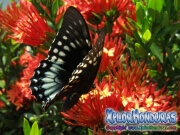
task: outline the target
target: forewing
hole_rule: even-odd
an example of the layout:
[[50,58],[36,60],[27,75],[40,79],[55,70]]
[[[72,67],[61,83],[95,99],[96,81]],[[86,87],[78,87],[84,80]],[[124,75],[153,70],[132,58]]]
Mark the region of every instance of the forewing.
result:
[[47,58],[41,62],[39,66],[35,71],[33,77],[31,78],[31,82],[30,87],[32,91],[32,94],[36,97],[38,101],[42,101],[45,103],[51,101],[55,97],[57,93],[59,93],[63,86],[68,83],[69,78],[76,67],[83,59],[84,57],[92,47],[91,46],[89,31],[86,23],[79,11],[77,10],[73,7],[69,7],[64,15],[62,25],[53,42],[50,48]]
[[91,45],[89,31],[86,23],[84,19],[77,9],[76,9],[73,7],[69,7],[66,12],[63,18],[63,22],[59,32],[58,32],[56,37],[53,43],[49,52],[49,56],[52,57],[47,59],[52,59],[53,55],[54,56],[58,58],[61,58],[64,63],[60,62],[61,67],[71,74],[72,72],[76,67],[82,60],[87,53],[91,50],[92,46]]
[[[61,92],[58,93],[54,99],[49,102],[46,103],[44,107],[47,109],[47,107],[53,103],[56,99],[60,99],[64,97],[67,97],[65,101],[64,100],[65,104],[69,104],[67,108],[64,104],[63,107],[66,107],[62,109],[65,110],[67,110],[73,107],[77,102],[77,97],[79,98],[83,94],[87,93],[92,89],[93,83],[94,80],[97,74],[101,61],[102,54],[104,42],[105,32],[105,30],[102,30],[95,45],[88,53],[84,58],[83,61],[79,63],[77,67],[73,72],[69,80],[68,84],[63,87]],[[67,96],[68,94],[68,98]],[[79,95],[80,95],[79,97],[78,96]]]

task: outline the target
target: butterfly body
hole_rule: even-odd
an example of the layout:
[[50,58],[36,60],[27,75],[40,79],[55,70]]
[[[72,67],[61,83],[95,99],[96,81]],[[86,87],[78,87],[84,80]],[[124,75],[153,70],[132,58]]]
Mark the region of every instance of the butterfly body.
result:
[[87,93],[92,89],[92,85],[97,73],[100,64],[102,52],[104,41],[105,32],[101,32],[101,33],[95,45],[92,47],[90,40],[89,30],[85,21],[79,11],[73,7],[69,7],[66,12],[64,16],[62,25],[54,41],[53,42],[46,59],[42,61],[37,69],[35,69],[34,75],[31,79],[30,87],[32,91],[32,94],[36,97],[38,101],[43,102],[45,110],[54,102],[58,99],[66,98],[63,105],[63,110],[65,111],[73,107],[77,103],[80,96]]

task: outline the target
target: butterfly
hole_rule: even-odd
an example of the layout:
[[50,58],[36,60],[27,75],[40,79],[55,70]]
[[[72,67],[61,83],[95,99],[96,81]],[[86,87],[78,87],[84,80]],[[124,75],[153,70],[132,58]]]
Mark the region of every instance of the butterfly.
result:
[[46,59],[41,61],[39,66],[35,69],[34,74],[30,81],[30,89],[32,90],[32,94],[36,97],[37,101],[42,102],[45,110],[52,104],[57,100],[65,97],[62,107],[62,111],[66,111],[72,108],[78,101],[82,94],[86,94],[94,87],[93,82],[97,74],[100,64],[101,60],[105,34],[105,30],[101,31],[97,40],[94,46],[92,48],[89,31],[87,24],[79,11],[75,7],[69,6],[64,15],[63,20],[61,27],[52,43],[51,47],[50,47],[48,55]]

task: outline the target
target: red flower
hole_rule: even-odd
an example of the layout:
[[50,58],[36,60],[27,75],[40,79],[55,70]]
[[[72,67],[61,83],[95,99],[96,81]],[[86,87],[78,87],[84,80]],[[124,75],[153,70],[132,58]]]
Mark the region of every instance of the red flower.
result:
[[149,85],[142,87],[137,87],[135,91],[130,93],[130,95],[128,96],[126,95],[122,97],[123,99],[123,105],[125,106],[125,110],[130,110],[128,111],[135,109],[135,108],[139,110],[144,112],[145,111],[150,111],[154,112],[163,111],[171,111],[175,110],[175,106],[176,102],[172,99],[172,96],[167,94],[168,93],[164,93],[164,88],[157,90],[156,89],[156,85],[152,84],[149,84]]
[[110,77],[108,81],[104,79],[98,86],[98,83],[96,81],[96,89],[92,91],[88,94],[87,95],[83,95],[77,104],[70,110],[65,113],[66,112],[61,112],[62,115],[67,118],[72,120],[76,121],[75,123],[65,120],[66,123],[71,125],[75,125],[86,126],[93,128],[95,126],[102,127],[105,125],[104,121],[105,113],[105,109],[109,107],[112,108],[114,108],[114,110],[118,110],[122,107],[121,96],[115,88],[113,91],[113,86],[110,84],[112,83]]
[[83,15],[90,25],[95,28],[100,28],[104,27],[106,21],[107,24],[107,22],[111,24],[112,22],[112,31],[111,36],[115,37],[115,36],[123,34],[124,32],[130,34],[132,34],[132,29],[134,29],[127,19],[128,18],[132,18],[130,19],[136,20],[136,14],[135,5],[129,0],[107,0],[109,1],[101,0],[76,0],[64,0],[64,5],[60,7],[57,13],[56,22],[58,22],[58,21],[62,15],[66,10],[69,6],[73,6],[77,8]]
[[[143,63],[139,65],[135,62],[131,62],[131,67],[127,62],[124,66],[120,61],[117,61],[112,68],[112,72],[107,79],[103,79],[99,86],[96,82],[96,88],[88,94],[81,96],[81,99],[79,101],[73,108],[66,112],[61,112],[62,115],[71,120],[65,120],[66,124],[74,125],[87,126],[93,128],[103,128],[106,123],[104,122],[105,114],[105,108],[112,108],[117,111],[123,110],[126,111],[130,111],[133,109],[138,109],[141,111],[151,111],[155,112],[160,111],[170,111],[175,110],[175,106],[176,102],[174,100],[171,95],[167,95],[164,91],[165,89],[156,90],[156,85],[152,83],[147,84],[146,82],[148,78],[146,74],[146,65]],[[114,75],[114,77],[111,76]],[[126,60],[127,61],[127,57]]]
[[165,90],[164,88],[157,90],[156,89],[156,84],[150,83],[145,82],[148,80],[148,76],[146,74],[146,64],[145,66],[143,62],[139,67],[137,63],[138,62],[132,62],[130,67],[128,63],[126,63],[126,69],[123,69],[123,64],[119,62],[121,61],[117,61],[115,65],[113,66],[112,70],[117,79],[114,82],[119,89],[121,94],[122,103],[125,108],[123,109],[126,110],[138,109],[141,111],[150,111],[154,112],[161,111],[170,111],[175,110],[175,105],[176,103],[172,96],[163,91]]
[[61,6],[57,11],[57,16],[56,14],[55,22],[58,23],[58,22],[65,12],[67,8],[67,6]]
[[111,64],[118,60],[126,48],[126,44],[125,46],[121,41],[122,40],[117,38],[117,37],[113,39],[114,38],[110,38],[109,40],[109,36],[106,36],[105,38],[103,51],[101,64],[100,65],[99,72],[102,72],[107,69],[107,68],[110,64],[111,62]]
[[106,13],[112,10],[115,12],[123,12],[126,8],[129,2],[129,0],[80,0],[82,1],[78,0],[64,0],[65,6],[74,6],[80,10],[83,15],[84,15],[87,20],[91,20],[93,16],[95,18],[94,13],[100,16],[107,14],[109,13]]
[[0,100],[0,109],[4,107],[5,106],[4,102]]
[[121,15],[115,20],[113,25],[112,30],[111,36],[114,37],[120,35],[124,34],[122,33],[128,33],[126,34],[132,35],[132,30],[135,29],[129,22],[127,19],[127,18],[131,18],[132,20],[136,21],[136,8],[135,10],[136,6],[131,2],[127,5],[126,11],[125,9],[122,13],[121,11]]
[[[5,108],[5,104],[4,101],[0,100],[0,108],[1,110],[4,106]],[[5,91],[4,87],[1,91],[0,89],[0,98],[2,95]],[[3,82],[4,82],[4,80],[0,80]],[[1,99],[2,99],[2,98],[1,97]]]
[[17,82],[15,84],[11,86],[11,89],[7,91],[7,94],[9,98],[9,102],[10,101],[15,105],[17,110],[22,107],[24,106],[28,106],[34,99],[34,96],[33,98],[30,88],[29,90],[29,85],[31,77],[33,76],[34,70],[36,68],[37,68],[41,60],[42,60],[46,57],[43,55],[38,53],[37,55],[33,57],[26,51],[20,58],[20,59],[19,63],[25,66],[25,68],[22,72],[19,81],[15,81]]
[[31,95],[31,93],[29,89],[28,88],[28,84],[25,82],[18,82],[17,80],[16,84],[11,86],[11,90],[9,90],[8,89],[7,94],[9,98],[9,101],[13,103],[16,107],[16,110],[20,110],[18,109],[24,106],[22,105],[28,105],[33,98]]
[[125,87],[127,91],[123,94],[128,94],[128,96],[132,94],[130,93],[133,92],[138,86],[142,86],[142,87],[146,85],[148,80],[148,74],[146,74],[146,72],[147,66],[143,63],[145,62],[141,62],[140,66],[137,61],[132,62],[129,64],[128,56],[127,54],[125,59],[121,58],[121,61],[123,62],[117,61],[113,64],[112,69],[111,69],[114,76],[116,77],[117,81],[115,81],[118,85],[119,89],[126,90],[122,87]]
[[12,7],[8,6],[6,11],[4,11],[0,10],[0,21],[2,24],[3,28],[9,31],[9,32],[13,32],[11,36],[8,36],[13,39],[17,42],[27,44],[34,46],[38,46],[47,40],[46,32],[53,32],[53,31],[47,24],[44,19],[41,18],[38,12],[32,4],[26,0],[20,0],[20,5],[18,8],[14,2],[13,1],[11,6]]
[[[5,106],[4,102],[0,100],[0,109],[4,107]],[[0,97],[4,91],[3,90],[1,91],[0,89]]]

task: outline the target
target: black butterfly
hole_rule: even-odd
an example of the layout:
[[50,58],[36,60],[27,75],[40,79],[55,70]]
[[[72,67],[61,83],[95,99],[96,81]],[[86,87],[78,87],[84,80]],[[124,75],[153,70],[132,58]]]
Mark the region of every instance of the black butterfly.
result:
[[39,67],[34,71],[34,75],[31,79],[30,87],[33,95],[37,98],[37,101],[42,101],[44,105],[45,110],[54,102],[58,99],[66,98],[63,104],[62,110],[64,111],[68,110],[74,106],[78,102],[79,98],[82,94],[88,93],[93,87],[93,82],[96,76],[101,60],[102,51],[104,43],[105,32],[106,31],[102,30],[97,41],[92,49],[91,42],[89,32],[87,25],[84,19],[80,13],[77,9],[73,7],[69,7],[65,13],[64,16],[62,25],[56,37],[51,46],[47,57],[45,60],[41,61]]

